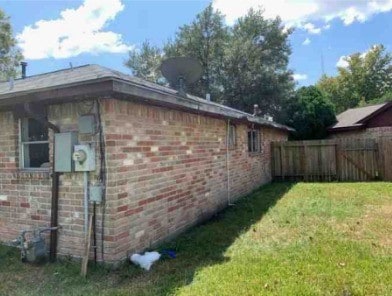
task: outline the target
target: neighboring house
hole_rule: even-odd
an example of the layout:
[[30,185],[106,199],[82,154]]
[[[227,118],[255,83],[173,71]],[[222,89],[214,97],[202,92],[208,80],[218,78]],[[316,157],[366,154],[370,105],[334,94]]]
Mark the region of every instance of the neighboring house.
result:
[[387,102],[387,103],[351,109],[345,111],[337,116],[337,123],[328,129],[331,138],[343,137],[358,138],[373,138],[385,136],[392,136],[392,102]]
[[[87,218],[84,213],[85,173],[75,171],[72,167],[70,148],[75,135],[78,143],[92,145],[96,154],[95,167],[86,180],[92,185],[105,184],[104,203],[88,204],[89,213],[96,211],[96,232],[98,260],[113,262],[124,259],[128,251],[140,251],[164,240],[209,217],[238,198],[271,180],[270,163],[270,142],[286,140],[290,128],[216,103],[192,96],[184,97],[178,95],[176,91],[96,65],[86,65],[16,80],[12,83],[0,82],[0,241],[14,240],[21,230],[60,224],[61,228],[50,235],[52,257],[58,254],[79,257],[83,254],[84,226]],[[52,172],[53,159],[56,159],[56,170],[63,170],[61,174]],[[54,145],[54,140],[65,135],[63,143]]]

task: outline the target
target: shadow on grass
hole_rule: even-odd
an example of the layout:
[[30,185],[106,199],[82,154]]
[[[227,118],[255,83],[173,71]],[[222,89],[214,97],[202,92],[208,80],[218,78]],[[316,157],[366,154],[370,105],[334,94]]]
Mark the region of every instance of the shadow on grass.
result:
[[171,242],[163,245],[160,249],[169,248],[176,250],[177,254],[177,258],[158,263],[148,275],[148,280],[154,282],[153,286],[149,286],[150,295],[162,295],[173,294],[175,290],[192,282],[196,271],[205,267],[221,263],[229,260],[225,255],[226,251],[240,235],[248,231],[252,225],[259,221],[270,208],[291,189],[294,183],[274,183],[265,186],[259,189],[238,201],[234,206],[227,208],[214,216],[209,220],[203,224],[191,229]]
[[[196,272],[205,267],[221,263],[228,260],[225,256],[226,251],[241,234],[247,232],[253,224],[260,220],[267,211],[292,188],[293,183],[274,183],[265,186],[238,201],[235,205],[222,211],[203,224],[193,228],[172,241],[163,245],[158,249],[175,249],[178,258],[163,260],[154,265],[150,272],[145,272],[127,262],[117,270],[109,270],[108,268],[92,266],[89,271],[89,276],[87,280],[79,278],[79,264],[67,261],[44,266],[45,271],[42,276],[44,281],[36,291],[41,295],[50,295],[54,292],[59,295],[171,295],[178,289],[191,283]],[[34,272],[35,267],[26,267],[16,263],[15,258],[7,263],[13,263],[17,265],[10,269],[17,271],[24,270],[26,274]],[[0,278],[2,272],[0,267]]]

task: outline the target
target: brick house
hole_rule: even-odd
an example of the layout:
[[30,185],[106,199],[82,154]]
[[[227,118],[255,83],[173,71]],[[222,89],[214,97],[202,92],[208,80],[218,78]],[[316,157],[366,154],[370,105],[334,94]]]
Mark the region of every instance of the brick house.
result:
[[[55,134],[76,132],[78,144],[88,143],[95,150],[95,169],[88,176],[89,185],[101,184],[105,187],[103,202],[97,204],[87,203],[88,213],[95,213],[96,247],[98,261],[114,262],[124,259],[128,251],[140,251],[171,237],[199,222],[261,185],[271,181],[270,162],[270,142],[285,140],[290,128],[216,103],[192,96],[182,97],[175,90],[144,81],[97,65],[88,65],[15,80],[12,84],[7,82],[0,83],[0,241],[5,242],[15,238],[22,229],[60,225],[59,231],[52,231],[49,238],[51,255],[70,255],[79,258],[83,252],[85,216],[84,188],[83,173],[74,171],[59,173],[54,171],[54,159],[59,156],[67,159],[68,152],[66,146],[58,147],[54,143]],[[81,132],[80,118],[88,116],[94,122],[93,129],[90,133]]]
[[379,137],[392,136],[392,102],[388,102],[386,103],[357,108],[349,109],[337,115],[337,123],[328,129],[330,138],[375,138]]

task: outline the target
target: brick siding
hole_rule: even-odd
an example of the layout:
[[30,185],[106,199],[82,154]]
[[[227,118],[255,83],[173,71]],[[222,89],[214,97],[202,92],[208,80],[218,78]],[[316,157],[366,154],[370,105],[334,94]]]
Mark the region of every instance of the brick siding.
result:
[[[105,235],[104,239],[105,261],[117,261],[125,258],[128,251],[140,251],[174,235],[207,218],[228,204],[226,142],[227,120],[163,108],[105,98],[102,102],[102,113],[107,163],[107,192],[105,206]],[[50,172],[27,172],[19,170],[18,123],[11,112],[0,112],[0,241],[7,241],[15,238],[22,229],[50,225],[51,184]],[[270,142],[287,139],[287,133],[275,129],[261,128],[262,153],[249,154],[247,143],[247,124],[236,124],[236,147],[229,150],[230,192],[232,202],[271,180],[270,169]],[[83,248],[83,173],[64,173],[60,178],[59,211],[59,224],[63,227],[59,232],[58,253],[64,255],[81,256]],[[77,117],[92,112],[92,102],[55,105],[49,107],[49,119],[64,131],[77,131]],[[102,206],[97,207],[98,260],[100,260]],[[98,134],[91,136],[79,136],[79,142],[95,142],[99,159]],[[91,182],[95,182],[98,177],[96,172],[90,175]],[[50,149],[54,138],[50,132]]]
[[331,134],[330,134],[329,138],[369,138],[388,137],[392,137],[392,126],[387,126],[385,127],[379,127],[369,128],[358,130],[342,132],[338,132]]
[[[113,255],[113,260],[123,259],[128,251],[140,251],[180,232],[211,215],[228,204],[227,182],[226,145],[227,120],[219,119],[173,110],[121,101],[107,100],[104,105],[104,112],[109,176],[108,199],[117,201],[114,210],[116,230],[111,240],[117,242]],[[262,128],[262,153],[248,154],[247,135],[248,127],[244,124],[236,124],[237,143],[235,149],[229,150],[230,184],[230,193],[232,202],[250,192],[257,187],[270,181],[270,142],[286,139],[286,134],[275,129]]]

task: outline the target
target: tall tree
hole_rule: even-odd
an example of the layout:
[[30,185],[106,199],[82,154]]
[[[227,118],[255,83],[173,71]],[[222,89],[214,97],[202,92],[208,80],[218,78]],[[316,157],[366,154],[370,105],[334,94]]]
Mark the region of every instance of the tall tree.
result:
[[323,76],[317,84],[319,88],[328,93],[331,99],[336,106],[338,113],[348,108],[356,107],[360,104],[366,104],[373,100],[378,99],[386,95],[387,93],[392,91],[392,54],[386,51],[384,45],[375,45],[370,50],[365,53],[355,53],[345,58],[348,67],[338,67],[338,75],[334,77]]
[[162,50],[159,48],[150,44],[148,41],[145,41],[139,51],[134,50],[130,51],[128,60],[124,64],[131,69],[133,75],[140,78],[157,83],[163,83],[163,78],[161,73],[159,67],[162,61],[163,55]]
[[287,105],[288,116],[285,123],[297,130],[296,132],[292,137],[299,140],[316,139],[324,138],[327,134],[327,127],[331,125],[336,121],[333,104],[329,100],[327,96],[316,87],[311,86],[307,87],[302,87],[296,91],[295,100],[293,100]]
[[271,20],[263,17],[262,11],[250,9],[246,16],[240,18],[234,26],[231,38],[225,52],[224,71],[224,77],[223,82],[225,103],[231,106],[245,111],[252,112],[254,104],[258,104],[262,113],[270,115],[278,119],[282,114],[282,106],[288,98],[292,97],[294,86],[294,82],[292,77],[292,73],[288,68],[289,57],[291,53],[288,38],[292,31],[290,30],[285,30],[279,18]]
[[0,8],[0,80],[6,80],[17,75],[17,68],[19,64],[23,57],[20,51],[16,46],[16,41],[13,35],[12,29],[9,18]]
[[222,87],[220,83],[222,65],[224,52],[228,38],[228,30],[224,23],[224,17],[220,12],[213,9],[211,4],[197,15],[195,20],[189,25],[185,25],[179,28],[174,41],[169,41],[164,48],[165,56],[169,57],[178,56],[188,56],[196,58],[201,64],[204,72],[202,77],[199,82],[189,87],[190,92],[201,97],[205,97],[207,93],[211,93],[212,99],[216,101],[220,99]]

